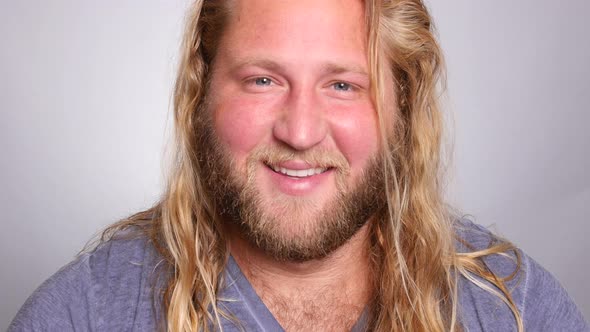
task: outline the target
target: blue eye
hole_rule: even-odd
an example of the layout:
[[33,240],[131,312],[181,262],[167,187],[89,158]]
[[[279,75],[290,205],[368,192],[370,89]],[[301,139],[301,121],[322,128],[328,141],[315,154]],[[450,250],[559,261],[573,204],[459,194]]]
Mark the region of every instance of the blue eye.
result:
[[352,88],[353,87],[349,84],[344,82],[337,82],[333,84],[333,88],[338,91],[350,91]]
[[269,78],[265,77],[260,77],[255,79],[255,84],[259,86],[266,86],[270,85],[272,81]]

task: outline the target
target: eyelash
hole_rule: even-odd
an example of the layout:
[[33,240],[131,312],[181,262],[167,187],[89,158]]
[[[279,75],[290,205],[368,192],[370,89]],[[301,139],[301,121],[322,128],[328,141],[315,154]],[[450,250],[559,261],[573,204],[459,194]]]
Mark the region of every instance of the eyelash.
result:
[[[356,87],[352,84],[346,82],[340,81],[330,84],[336,91],[343,92],[354,92],[356,89]],[[345,86],[341,88],[338,87],[341,86]]]
[[[252,85],[262,87],[271,86],[269,85],[275,84],[274,80],[268,77],[264,76],[256,76],[258,77],[254,77],[246,79],[245,82],[248,85]],[[258,84],[261,80],[265,80],[267,84]]]
[[[265,86],[269,85],[273,83],[272,79],[271,79],[267,77],[258,77],[253,79],[253,83],[256,85],[264,85]],[[265,82],[261,82],[264,80]],[[260,81],[261,83],[262,84],[259,84]]]
[[[358,87],[354,84],[343,81],[335,81],[329,84],[332,89],[338,93],[353,93],[358,91]],[[266,76],[259,76],[250,78],[245,81],[249,85],[253,85],[259,87],[268,87],[272,85],[276,84],[274,80]]]

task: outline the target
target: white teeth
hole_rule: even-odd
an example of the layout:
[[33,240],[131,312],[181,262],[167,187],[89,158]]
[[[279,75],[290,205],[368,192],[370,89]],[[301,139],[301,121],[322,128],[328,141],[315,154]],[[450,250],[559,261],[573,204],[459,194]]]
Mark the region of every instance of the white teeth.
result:
[[301,177],[299,178],[320,174],[326,171],[328,169],[326,168],[313,168],[301,170],[295,170],[289,169],[282,167],[273,166],[270,167],[276,172],[287,175],[293,177]]

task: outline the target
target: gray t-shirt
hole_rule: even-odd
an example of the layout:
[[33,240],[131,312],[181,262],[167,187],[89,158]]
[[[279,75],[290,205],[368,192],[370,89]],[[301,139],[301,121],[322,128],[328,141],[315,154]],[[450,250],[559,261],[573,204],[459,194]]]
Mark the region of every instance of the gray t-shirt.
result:
[[[81,255],[46,281],[28,298],[7,331],[153,331],[162,329],[164,323],[159,301],[166,278],[163,261],[149,241],[143,237],[132,239],[122,237],[105,242],[92,252]],[[522,266],[516,278],[508,282],[508,287],[523,318],[526,331],[590,331],[590,328],[573,302],[554,277],[522,252]],[[237,318],[245,331],[282,331],[281,326],[258,296],[231,256],[225,269],[225,286],[221,292],[219,306],[226,312]],[[459,283],[459,300],[460,320],[466,331],[516,331],[515,319],[508,308],[500,299],[461,277]],[[481,227],[469,222],[462,222],[457,233],[473,248],[479,249],[489,246],[491,234]],[[489,268],[499,276],[506,276],[512,273],[515,267],[514,259],[496,255],[484,259]],[[233,321],[221,318],[224,331],[240,330]],[[363,314],[352,331],[362,331],[366,323]],[[459,251],[468,251],[465,245],[457,243]]]

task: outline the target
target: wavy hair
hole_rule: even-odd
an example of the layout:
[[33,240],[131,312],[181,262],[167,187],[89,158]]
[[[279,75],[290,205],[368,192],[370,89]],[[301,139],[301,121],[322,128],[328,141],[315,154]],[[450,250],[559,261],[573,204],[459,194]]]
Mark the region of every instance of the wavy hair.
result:
[[[508,242],[498,242],[483,250],[461,253],[456,250],[455,216],[445,204],[443,198],[441,148],[443,121],[439,101],[445,79],[443,58],[429,13],[421,0],[365,0],[365,12],[368,38],[368,54],[373,100],[379,119],[383,158],[387,207],[371,225],[373,267],[376,295],[371,307],[370,331],[461,331],[458,315],[458,279],[461,275],[502,299],[513,313],[519,331],[523,331],[522,320],[505,282],[508,278],[497,277],[483,262],[482,257],[517,250]],[[172,271],[163,298],[166,328],[171,331],[207,331],[221,328],[221,316],[227,315],[217,308],[224,269],[229,254],[221,223],[217,215],[212,197],[208,197],[199,158],[204,158],[198,143],[207,133],[198,130],[207,90],[209,70],[231,9],[227,1],[211,0],[196,0],[190,7],[180,53],[180,61],[174,93],[175,154],[164,197],[151,209],[132,216],[109,227],[102,235],[105,241],[119,230],[136,224],[146,231]],[[397,105],[386,105],[383,89],[385,77],[391,73],[394,78]],[[520,269],[519,259],[516,270]]]

